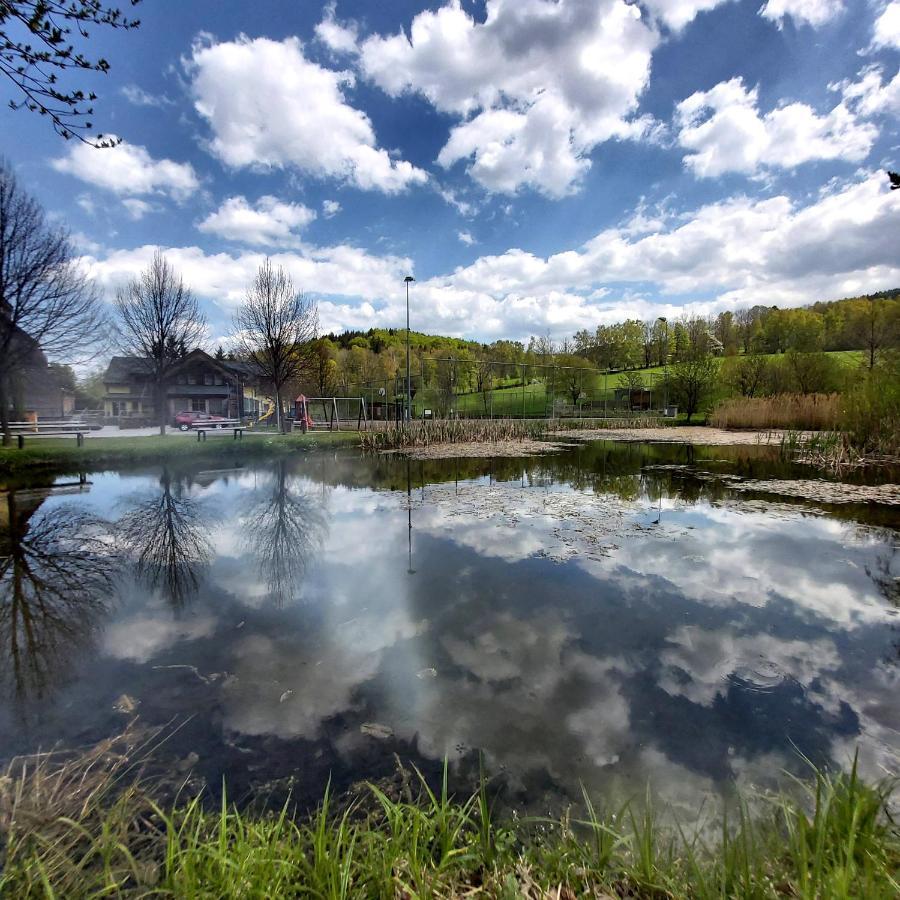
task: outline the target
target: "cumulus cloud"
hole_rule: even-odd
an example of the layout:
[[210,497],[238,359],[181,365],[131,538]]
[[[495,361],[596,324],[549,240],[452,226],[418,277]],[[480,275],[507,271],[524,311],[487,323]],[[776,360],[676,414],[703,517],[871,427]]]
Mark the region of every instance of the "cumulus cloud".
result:
[[326,219],[332,217],[341,211],[341,205],[338,201],[327,199],[322,202],[323,215]]
[[757,88],[748,89],[739,77],[718,84],[708,91],[698,91],[678,104],[675,117],[678,144],[689,151],[684,163],[699,177],[713,177],[728,172],[756,173],[765,168],[793,168],[807,161],[840,159],[858,163],[866,157],[879,132],[873,124],[862,121],[842,102],[825,115],[819,115],[808,105],[801,103],[787,104],[764,114],[759,113]]
[[473,246],[476,242],[470,232],[466,231],[458,231],[457,236],[460,241],[468,246]]
[[[442,333],[489,339],[500,337],[524,338],[550,330],[556,338],[625,317],[676,316],[683,312],[707,313],[758,302],[797,305],[816,297],[838,297],[896,286],[900,281],[900,266],[896,254],[896,234],[900,232],[900,204],[888,189],[883,173],[875,172],[803,203],[782,195],[760,199],[739,196],[700,207],[692,212],[662,217],[650,231],[635,231],[630,219],[620,227],[604,230],[583,245],[544,258],[517,248],[479,259],[450,273],[421,279],[414,285],[413,306],[416,327]],[[273,260],[289,269],[297,286],[321,295],[319,309],[323,330],[395,325],[403,321],[403,278],[412,268],[411,260],[395,256],[377,256],[358,248],[340,245],[274,254]],[[198,294],[227,306],[239,301],[264,256],[255,252],[207,254],[197,247],[162,248]],[[144,269],[155,248],[147,246],[83,259],[100,284],[111,285]],[[635,288],[660,296],[654,301],[631,295]],[[684,298],[699,292],[710,299],[689,301]]]
[[343,92],[355,84],[352,72],[329,70],[305,58],[303,45],[295,36],[281,41],[241,36],[235,41],[218,43],[196,42],[187,65],[196,111],[209,123],[213,134],[209,149],[227,165],[236,168],[292,168],[313,176],[335,178],[363,189],[394,193],[427,181],[427,173],[406,161],[393,159],[385,149],[377,147],[375,133],[367,115],[347,102]]
[[653,15],[674,31],[678,31],[688,24],[701,12],[710,10],[720,5],[726,0],[644,0],[644,4]]
[[873,36],[873,42],[875,46],[900,48],[900,0],[892,0],[885,7],[875,22]]
[[414,17],[409,36],[402,32],[388,36],[374,35],[358,44],[359,66],[364,74],[392,96],[417,92],[439,110],[460,117],[437,161],[446,168],[465,160],[472,177],[489,191],[512,193],[525,186],[556,198],[572,191],[590,165],[589,152],[604,141],[641,135],[650,123],[635,116],[639,99],[649,80],[652,51],[660,41],[658,31],[642,17],[640,8],[623,0],[488,0],[484,22],[477,21],[454,0],[435,10],[426,10]]
[[298,241],[296,232],[310,224],[316,217],[315,211],[299,203],[285,203],[272,196],[262,196],[252,207],[242,195],[228,198],[198,226],[201,231],[214,234],[227,240],[263,246],[289,245]]
[[846,81],[831,85],[833,89],[841,91],[845,101],[861,115],[867,116],[890,115],[900,116],[900,70],[891,81],[885,81],[881,67],[874,65],[866,68],[858,74],[858,81]]
[[783,26],[785,19],[791,17],[797,25],[804,24],[814,27],[820,27],[838,16],[844,9],[844,0],[768,0],[760,9],[760,15],[778,24],[779,28]]
[[[404,277],[413,267],[410,259],[393,256],[374,256],[363,250],[345,245],[270,253],[273,264],[283,266],[290,274],[298,289],[339,297],[358,298],[366,302],[336,305],[327,301],[320,302],[320,323],[325,331],[367,321],[372,324],[377,314],[372,303],[392,294],[400,295]],[[84,256],[82,261],[99,285],[110,292],[118,285],[140,273],[148,264],[156,250],[160,249],[198,295],[226,308],[234,306],[242,300],[248,287],[265,258],[264,252],[252,250],[207,253],[197,246],[173,247],[145,245],[136,248],[115,250],[104,256]],[[328,311],[339,308],[343,312],[340,322]]]
[[316,37],[335,53],[353,54],[357,51],[358,28],[355,22],[348,22],[340,23],[336,20],[335,13],[336,6],[333,1],[325,7],[323,19],[315,28]]
[[124,142],[113,147],[100,149],[81,142],[73,143],[67,155],[53,161],[52,166],[58,171],[72,175],[88,183],[122,196],[138,196],[154,194],[163,194],[181,202],[199,188],[199,179],[190,163],[179,163],[169,159],[154,159],[144,147]]

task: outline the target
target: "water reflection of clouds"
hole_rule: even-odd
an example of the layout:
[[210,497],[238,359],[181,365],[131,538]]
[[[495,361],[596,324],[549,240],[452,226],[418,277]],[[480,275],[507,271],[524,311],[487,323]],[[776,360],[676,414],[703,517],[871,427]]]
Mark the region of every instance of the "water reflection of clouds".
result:
[[[567,485],[476,482],[414,489],[409,511],[406,491],[322,485],[300,464],[183,481],[180,491],[200,508],[222,512],[207,523],[210,564],[191,604],[176,612],[157,592],[132,584],[105,632],[99,665],[127,667],[139,697],[149,665],[178,665],[159,677],[161,709],[181,709],[183,666],[230,675],[209,684],[190,675],[211,731],[268,751],[267,739],[317,741],[324,754],[341,754],[348,772],[397,747],[435,760],[483,749],[490,766],[535,796],[578,792],[579,784],[626,793],[650,779],[666,798],[689,806],[726,776],[758,782],[791,763],[795,727],[806,735],[809,752],[840,760],[860,740],[867,767],[886,764],[898,743],[897,666],[874,661],[883,650],[887,603],[867,573],[885,555],[885,536],[793,507],[778,506],[775,516],[756,503],[661,501],[577,491]],[[376,745],[359,727],[371,721],[387,724],[403,744]],[[161,490],[155,477],[117,480],[111,495]],[[267,552],[280,528],[289,558]],[[289,578],[274,584],[268,573],[280,564]],[[156,698],[147,695],[141,709],[149,715]],[[407,573],[411,518],[412,574]]]
[[696,626],[681,626],[666,639],[666,648],[660,655],[662,673],[659,684],[668,694],[685,696],[694,703],[708,706],[728,692],[729,676],[734,675],[747,684],[749,689],[764,691],[774,688],[787,677],[807,686],[825,674],[835,672],[842,664],[834,642],[829,637],[810,640],[784,640],[769,634],[756,633],[741,635],[728,630],[712,631]]

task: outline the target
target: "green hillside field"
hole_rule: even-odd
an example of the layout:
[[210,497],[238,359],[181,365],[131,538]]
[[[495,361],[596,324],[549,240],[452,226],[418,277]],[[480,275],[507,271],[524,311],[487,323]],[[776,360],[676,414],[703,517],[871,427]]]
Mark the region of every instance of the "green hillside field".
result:
[[[484,396],[479,392],[458,395],[454,404],[455,411],[459,414],[490,415],[492,410],[494,416],[523,416],[523,388],[520,381],[518,384],[496,387],[493,391],[493,406],[489,393],[486,405]],[[524,387],[524,415],[538,417],[546,416],[552,398],[549,394],[544,383],[536,380]],[[606,377],[601,373],[594,378],[595,386],[588,394],[594,409],[605,400],[610,406],[613,402],[615,389],[620,387],[621,372],[610,372]],[[662,365],[633,371],[641,372],[645,386],[655,391],[656,385],[661,391],[664,372]],[[849,367],[859,366],[863,361],[863,350],[832,351],[827,354]],[[417,397],[413,403],[417,415],[421,415],[423,407],[428,407],[430,402],[427,394],[425,398]],[[776,353],[769,358],[778,358]]]

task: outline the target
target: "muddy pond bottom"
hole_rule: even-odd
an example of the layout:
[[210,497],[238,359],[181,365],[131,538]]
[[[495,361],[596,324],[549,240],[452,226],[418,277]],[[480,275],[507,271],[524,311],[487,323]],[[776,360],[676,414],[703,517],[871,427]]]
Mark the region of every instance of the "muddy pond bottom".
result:
[[482,762],[509,803],[531,810],[555,810],[580,797],[581,786],[608,799],[651,792],[686,812],[733,786],[776,786],[785,772],[803,772],[801,753],[818,765],[846,766],[856,751],[868,778],[896,771],[900,745],[900,632],[897,541],[900,509],[877,484],[831,490],[808,469],[781,463],[770,449],[593,443],[531,459],[408,460],[338,452],[244,465],[237,450],[215,470],[179,465],[93,473],[4,485],[0,523],[0,759],[55,746],[77,747],[118,733],[131,721],[169,734],[157,754],[171,771],[207,784],[213,797],[224,781],[237,802],[291,796],[307,806],[318,802],[330,776],[334,789],[391,775],[399,758],[433,776],[447,759],[456,785],[469,785]]

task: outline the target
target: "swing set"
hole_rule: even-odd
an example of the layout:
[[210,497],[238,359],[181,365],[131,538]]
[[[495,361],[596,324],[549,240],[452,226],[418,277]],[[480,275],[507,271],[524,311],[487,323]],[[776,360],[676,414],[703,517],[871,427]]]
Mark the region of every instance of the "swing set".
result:
[[371,419],[364,397],[347,398],[337,397],[314,397],[308,398],[301,394],[295,399],[293,429],[315,430],[339,431],[344,430],[366,430],[370,428]]

